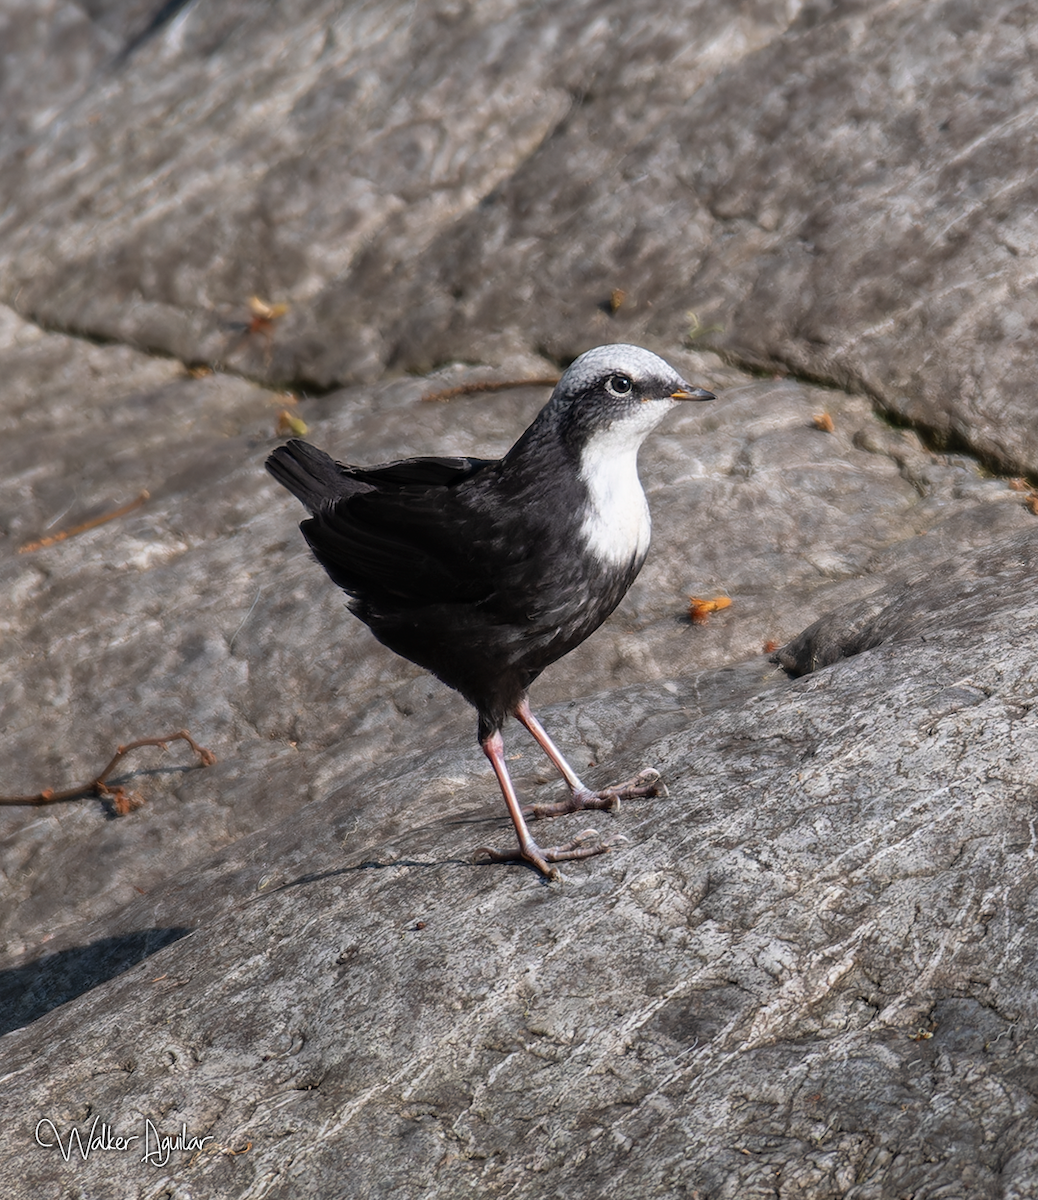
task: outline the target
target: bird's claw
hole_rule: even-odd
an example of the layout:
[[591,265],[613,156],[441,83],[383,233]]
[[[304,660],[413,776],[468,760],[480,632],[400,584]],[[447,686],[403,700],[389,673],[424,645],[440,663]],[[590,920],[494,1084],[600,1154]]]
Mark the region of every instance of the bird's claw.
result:
[[633,777],[621,783],[611,785],[597,795],[614,795],[619,799],[650,798],[655,797],[666,798],[670,795],[659,771],[654,768],[645,768]]
[[[489,847],[478,847],[473,856],[486,855],[492,862],[526,862],[538,869],[548,880],[557,881],[562,879],[561,872],[552,863],[588,858],[607,852],[615,846],[627,841],[623,835],[618,835],[602,840],[595,829],[586,829],[569,842],[559,846],[542,849],[532,840],[509,851],[502,851]],[[594,844],[588,844],[591,839],[595,839]]]
[[573,792],[569,799],[550,804],[534,805],[523,809],[524,816],[530,819],[540,819],[585,810],[619,811],[623,799],[660,797],[666,798],[669,794],[659,772],[653,768],[646,768],[630,779],[610,786],[597,792],[592,792],[588,789]]

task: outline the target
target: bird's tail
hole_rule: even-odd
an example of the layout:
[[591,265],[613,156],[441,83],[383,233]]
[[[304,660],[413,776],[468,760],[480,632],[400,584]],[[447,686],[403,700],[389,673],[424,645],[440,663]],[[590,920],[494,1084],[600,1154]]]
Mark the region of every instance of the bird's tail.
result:
[[327,453],[302,440],[294,439],[275,449],[266,461],[266,467],[274,479],[300,500],[308,510],[314,513],[327,501],[336,499],[345,492],[343,471]]

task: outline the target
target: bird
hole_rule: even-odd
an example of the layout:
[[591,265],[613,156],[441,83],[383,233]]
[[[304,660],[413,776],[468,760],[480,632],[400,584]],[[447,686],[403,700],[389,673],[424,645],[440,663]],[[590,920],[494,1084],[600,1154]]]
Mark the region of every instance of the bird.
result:
[[[478,849],[495,862],[525,861],[552,881],[561,878],[556,863],[601,854],[611,847],[590,829],[564,845],[541,848],[531,834],[526,820],[588,809],[616,809],[620,797],[657,795],[654,770],[597,793],[586,787],[529,708],[528,690],[543,670],[586,640],[616,608],[639,573],[650,547],[650,514],[636,466],[642,441],[679,401],[712,401],[714,394],[689,383],[661,357],[636,345],[610,344],[588,350],[571,362],[533,422],[502,458],[418,457],[366,467],[342,464],[305,440],[293,439],[272,451],[266,469],[312,514],[299,526],[316,559],[348,597],[348,607],[386,647],[435,675],[476,708],[478,741],[494,772],[517,835],[517,850]],[[570,796],[557,803],[522,809],[506,765],[502,729],[511,715],[527,729],[566,782]]]

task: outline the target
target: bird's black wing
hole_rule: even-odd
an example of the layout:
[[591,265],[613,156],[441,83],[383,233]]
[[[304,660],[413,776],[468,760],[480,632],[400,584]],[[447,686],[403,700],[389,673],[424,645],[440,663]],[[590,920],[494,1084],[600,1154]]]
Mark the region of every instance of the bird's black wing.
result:
[[325,452],[300,439],[294,439],[272,451],[266,463],[267,469],[276,480],[294,495],[313,513],[330,502],[374,488],[455,486],[489,464],[490,460],[462,457],[434,457],[409,459],[367,468],[340,464]]
[[313,517],[300,525],[304,536],[333,581],[362,604],[350,606],[367,621],[371,611],[401,611],[455,604],[480,605],[492,620],[509,620],[540,608],[544,600],[531,594],[528,560],[544,543],[533,513],[555,512],[556,498],[544,502],[552,472],[537,473],[520,488],[500,477],[499,461],[462,457],[423,457],[363,468],[340,464],[310,444],[296,440],[276,449],[266,464],[271,473],[312,511]]
[[494,460],[460,457],[423,457],[403,460],[369,468],[347,467],[350,478],[379,487],[386,485],[404,487],[452,487],[470,478],[478,471],[492,464]]
[[[376,608],[423,608],[442,604],[479,603],[495,591],[495,581],[508,553],[503,544],[495,553],[493,530],[488,528],[488,517],[469,487],[462,486],[495,465],[492,461],[462,460],[465,466],[457,467],[458,460],[421,460],[355,473],[362,490],[322,505],[301,528],[310,546],[333,580],[351,595]],[[406,483],[393,486],[390,480],[438,477],[449,482],[437,484]]]

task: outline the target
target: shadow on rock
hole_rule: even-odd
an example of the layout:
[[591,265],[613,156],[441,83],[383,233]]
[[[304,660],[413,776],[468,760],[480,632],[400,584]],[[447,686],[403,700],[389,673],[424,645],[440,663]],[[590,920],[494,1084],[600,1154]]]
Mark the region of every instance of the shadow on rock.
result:
[[141,930],[118,936],[102,938],[83,946],[75,946],[46,955],[33,961],[0,972],[0,1036],[29,1024],[55,1008],[127,970],[159,950],[192,932],[187,926]]

